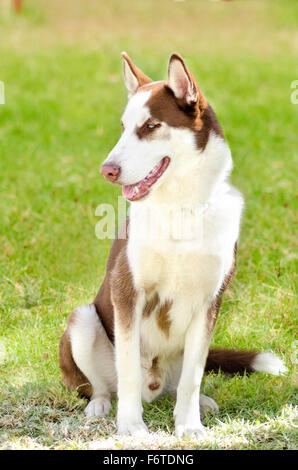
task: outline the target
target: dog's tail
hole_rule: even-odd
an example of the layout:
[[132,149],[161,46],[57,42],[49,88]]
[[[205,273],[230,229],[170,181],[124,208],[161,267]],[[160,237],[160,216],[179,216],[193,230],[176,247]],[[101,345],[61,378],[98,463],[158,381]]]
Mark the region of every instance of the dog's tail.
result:
[[206,363],[205,372],[212,371],[221,371],[228,374],[235,374],[237,373],[242,374],[246,372],[250,373],[255,371],[273,374],[274,375],[283,375],[287,370],[282,360],[271,352],[258,352],[242,350],[239,351],[219,348],[210,349]]

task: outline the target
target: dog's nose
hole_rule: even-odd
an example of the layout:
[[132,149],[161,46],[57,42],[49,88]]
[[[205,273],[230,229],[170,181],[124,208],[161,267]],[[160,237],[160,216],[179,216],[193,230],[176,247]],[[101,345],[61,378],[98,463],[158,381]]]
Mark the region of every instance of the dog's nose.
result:
[[103,165],[100,171],[106,179],[112,182],[116,182],[119,177],[121,170],[120,166],[116,164],[111,163],[107,163]]

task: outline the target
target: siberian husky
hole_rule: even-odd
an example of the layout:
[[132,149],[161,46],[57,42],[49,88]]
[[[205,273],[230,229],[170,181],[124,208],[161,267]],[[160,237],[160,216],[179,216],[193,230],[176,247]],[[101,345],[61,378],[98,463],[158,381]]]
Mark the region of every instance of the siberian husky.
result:
[[224,138],[223,132],[214,112],[182,58],[177,53],[170,56],[167,81],[151,81],[123,52],[124,79],[128,94],[128,103],[122,117],[123,133],[102,166],[101,172],[107,180],[122,186],[123,196],[131,202],[129,216],[113,244],[109,256],[105,278],[93,303],[78,308],[70,315],[67,328],[60,342],[60,365],[65,384],[91,399],[85,410],[86,416],[103,416],[109,414],[111,394],[118,393],[117,423],[118,433],[134,434],[148,432],[142,417],[142,400],[150,402],[160,395],[169,392],[177,395],[174,411],[176,436],[204,437],[206,431],[201,421],[201,413],[211,408],[215,411],[219,408],[213,399],[199,393],[204,371],[219,370],[230,373],[259,371],[275,374],[283,373],[286,369],[281,360],[270,352],[239,351],[208,348],[220,306],[222,295],[234,276],[238,235],[243,202],[242,196],[228,181],[232,166],[231,152]]

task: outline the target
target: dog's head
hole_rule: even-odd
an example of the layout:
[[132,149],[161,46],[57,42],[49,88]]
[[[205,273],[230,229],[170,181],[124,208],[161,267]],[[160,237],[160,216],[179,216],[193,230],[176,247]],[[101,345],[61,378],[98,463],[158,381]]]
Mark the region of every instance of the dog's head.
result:
[[123,196],[130,201],[137,201],[155,192],[159,189],[171,174],[175,178],[182,174],[189,174],[193,171],[191,165],[188,169],[187,155],[199,154],[205,149],[211,130],[222,138],[222,132],[214,113],[182,58],[178,54],[174,54],[170,57],[167,81],[153,81],[135,66],[127,54],[123,52],[124,78],[125,84],[128,91],[128,103],[122,117],[123,132],[118,142],[109,155],[102,167],[101,172],[109,181],[122,185]]

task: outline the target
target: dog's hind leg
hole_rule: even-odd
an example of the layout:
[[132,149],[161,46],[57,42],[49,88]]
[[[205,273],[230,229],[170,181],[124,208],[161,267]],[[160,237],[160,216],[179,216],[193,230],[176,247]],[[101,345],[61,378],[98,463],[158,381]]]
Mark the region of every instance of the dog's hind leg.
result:
[[88,397],[91,399],[85,410],[86,416],[103,416],[109,413],[110,407],[110,399],[111,393],[116,392],[116,374],[114,362],[114,349],[106,334],[94,305],[85,305],[73,311],[68,321],[68,327],[61,340],[60,345],[60,366],[65,384],[72,389],[77,389],[79,393]]

